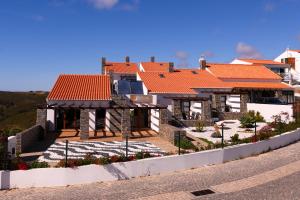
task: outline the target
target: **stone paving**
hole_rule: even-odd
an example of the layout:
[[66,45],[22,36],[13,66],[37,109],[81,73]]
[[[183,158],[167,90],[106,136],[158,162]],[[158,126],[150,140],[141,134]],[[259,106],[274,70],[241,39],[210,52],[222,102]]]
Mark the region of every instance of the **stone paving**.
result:
[[[21,199],[19,200],[28,199],[107,199],[111,200],[118,199],[165,199],[189,199],[191,191],[206,189],[218,185],[251,177],[259,174],[266,173],[270,171],[298,161],[300,160],[300,142],[260,155],[217,165],[200,167],[196,169],[167,174],[163,174],[158,176],[144,177],[128,180],[72,186],[67,187],[45,188],[35,188],[1,191],[0,194],[1,199]],[[300,193],[298,188],[300,183],[300,173],[295,173],[290,176],[266,183],[260,186],[227,194],[219,193],[201,197],[197,199],[299,199]]]
[[[230,137],[237,133],[238,134],[240,139],[246,138],[250,137],[254,135],[254,128],[250,128],[247,132],[245,128],[240,128],[241,124],[238,120],[225,120],[223,121],[217,122],[218,126],[220,126],[223,122],[224,124],[224,140],[228,141],[231,139]],[[203,132],[195,132],[195,127],[191,127],[185,128],[183,129],[186,130],[188,134],[193,135],[194,137],[207,139],[208,140],[214,143],[218,142],[220,143],[221,142],[221,138],[215,138],[211,137],[211,134],[215,132],[215,128],[212,126],[208,126],[206,127],[205,127]],[[262,127],[266,125],[266,123],[259,122],[258,124],[257,122],[257,131],[259,131]]]
[[[125,155],[126,151],[126,142],[112,141],[114,142],[80,142],[70,141],[68,145],[68,159],[77,159],[84,158],[85,155],[89,153],[98,158],[101,157],[106,157],[116,155]],[[65,158],[65,154],[66,142],[56,142],[49,147],[43,154],[43,155],[38,158],[39,161],[53,162],[57,162],[60,160]],[[149,152],[151,155],[160,156],[164,155],[166,153],[164,151],[152,144],[148,142],[130,141],[128,143],[128,155],[134,155],[138,152]]]

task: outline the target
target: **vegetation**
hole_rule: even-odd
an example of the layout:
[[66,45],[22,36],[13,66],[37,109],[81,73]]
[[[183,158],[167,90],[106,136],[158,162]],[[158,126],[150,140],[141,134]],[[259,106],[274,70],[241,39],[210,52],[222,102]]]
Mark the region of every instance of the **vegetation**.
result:
[[203,121],[198,121],[196,124],[196,132],[203,132],[204,130],[204,125],[205,125]]
[[222,136],[220,132],[221,131],[216,131],[210,135],[212,136],[210,137],[217,138],[221,138]]
[[[128,156],[128,159],[124,154],[120,155],[114,155],[110,157],[105,157],[97,158],[91,154],[87,154],[84,158],[80,159],[68,159],[67,164],[67,166],[73,168],[79,166],[94,164],[100,165],[104,165],[117,162],[123,162],[136,160],[148,158],[156,156],[152,155],[148,152],[138,152],[134,155]],[[65,160],[63,159],[64,160],[60,160],[56,167],[65,167]]]
[[251,111],[251,110],[243,116],[240,120],[241,126],[244,128],[252,128],[254,127],[254,123],[257,122],[263,122],[265,121],[263,117],[259,112]]
[[15,133],[28,128],[35,124],[36,118],[36,105],[44,103],[47,96],[47,92],[0,92],[0,130],[10,135],[14,135]]
[[179,145],[179,140],[176,140],[175,142],[175,146],[179,147],[180,144],[180,148],[185,149],[191,149],[196,150],[197,148],[191,141],[186,138],[181,138],[180,143]]

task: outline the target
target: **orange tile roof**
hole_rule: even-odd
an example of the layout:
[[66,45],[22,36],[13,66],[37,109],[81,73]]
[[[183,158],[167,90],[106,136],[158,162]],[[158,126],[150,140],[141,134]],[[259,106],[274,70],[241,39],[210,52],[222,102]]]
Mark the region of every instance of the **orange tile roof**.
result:
[[109,76],[105,75],[60,75],[57,80],[54,86],[48,96],[47,100],[110,100],[111,96],[110,80]]
[[281,65],[284,63],[274,61],[272,60],[266,60],[250,59],[237,59],[239,60],[247,62],[254,64],[268,64],[277,65]]
[[279,82],[226,82],[227,85],[232,87],[233,88],[244,88],[261,89],[286,89],[293,90],[293,88],[287,84]]
[[292,51],[300,53],[300,50],[293,50],[289,49],[289,51]]
[[[182,94],[198,94],[193,88],[228,88],[224,82],[210,74],[210,73],[204,70],[193,69],[189,70],[177,70],[174,72],[140,72],[138,73],[150,93],[168,93],[177,94],[175,93]],[[160,77],[161,74],[164,77]]]
[[136,74],[134,73],[138,72],[138,68],[136,63],[116,62],[107,62],[105,68],[106,73],[110,72],[108,71],[113,71],[114,73],[129,74]]
[[146,72],[169,72],[169,63],[167,62],[141,62],[141,64]]
[[279,80],[283,79],[280,76],[273,72],[269,69],[262,65],[255,65],[235,64],[207,64],[208,66],[208,70],[214,75],[219,78],[230,79],[265,79],[270,80],[268,79],[275,80]]

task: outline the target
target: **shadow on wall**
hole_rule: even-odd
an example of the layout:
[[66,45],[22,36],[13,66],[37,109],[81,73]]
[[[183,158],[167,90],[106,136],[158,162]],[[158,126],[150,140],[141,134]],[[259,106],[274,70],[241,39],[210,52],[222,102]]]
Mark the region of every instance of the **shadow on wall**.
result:
[[[129,177],[119,169],[112,164],[108,164],[110,165],[105,165],[103,166],[107,171],[108,172],[113,176],[117,178],[119,180],[129,179]],[[125,164],[123,163],[117,163],[120,165],[124,167],[125,167]]]
[[1,171],[0,173],[1,173],[0,185],[1,183],[0,187],[0,191],[2,189],[9,189],[10,187],[10,171]]

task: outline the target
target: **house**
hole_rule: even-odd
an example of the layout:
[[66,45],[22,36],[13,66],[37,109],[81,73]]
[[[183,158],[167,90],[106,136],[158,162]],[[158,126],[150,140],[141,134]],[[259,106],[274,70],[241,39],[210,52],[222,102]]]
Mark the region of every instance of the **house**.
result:
[[237,119],[250,109],[260,111],[269,122],[272,115],[285,111],[292,114],[292,104],[294,100],[293,88],[282,81],[282,77],[261,64],[226,64],[208,63],[202,58],[197,68],[177,69],[172,62],[156,62],[153,56],[149,62],[142,62],[138,64],[130,62],[130,58],[126,57],[124,62],[110,62],[102,57],[102,74],[86,75],[60,75],[49,94],[46,105],[40,106],[37,113],[38,122],[47,130],[52,131],[71,129],[78,131],[82,139],[88,139],[90,131],[95,132],[102,130],[113,132],[122,132],[124,136],[133,130],[143,130],[151,129],[159,132],[162,124],[170,123],[177,126],[194,126],[200,120],[207,124],[211,124],[218,120],[229,119]]
[[279,55],[279,56],[274,59],[274,61],[279,62],[285,63],[290,65],[292,78],[293,85],[299,85],[300,81],[300,50],[296,50],[286,49],[286,50]]
[[243,59],[237,58],[239,59],[235,59],[230,63],[233,64],[237,64],[256,65],[262,65],[268,68],[272,71],[276,73],[282,77],[283,81],[289,83],[291,80],[291,72],[290,65],[287,63],[279,61],[279,62],[271,60],[252,59]]

